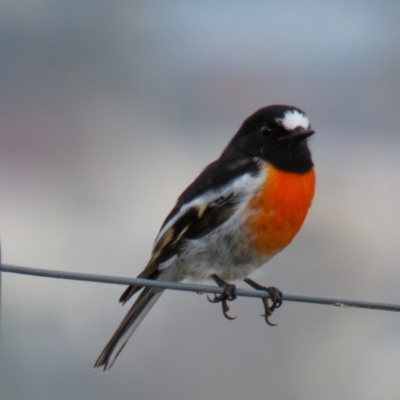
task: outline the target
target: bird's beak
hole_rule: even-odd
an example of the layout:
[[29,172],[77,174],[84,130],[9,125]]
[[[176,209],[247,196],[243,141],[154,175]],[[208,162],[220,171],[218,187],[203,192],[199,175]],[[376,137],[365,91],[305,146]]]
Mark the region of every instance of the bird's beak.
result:
[[315,131],[311,129],[297,128],[289,134],[281,137],[277,140],[299,141],[303,140],[309,137],[315,133]]

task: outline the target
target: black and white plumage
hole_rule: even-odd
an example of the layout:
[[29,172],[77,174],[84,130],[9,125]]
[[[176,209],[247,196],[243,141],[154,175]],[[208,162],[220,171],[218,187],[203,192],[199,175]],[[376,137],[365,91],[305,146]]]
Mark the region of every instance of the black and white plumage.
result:
[[[237,166],[228,163],[226,173],[227,183],[220,187],[213,181],[217,177],[221,184],[221,176],[214,173],[215,163],[208,166],[195,182],[202,184],[196,188],[209,187],[206,191],[193,190],[193,184],[180,196],[175,207],[167,217],[154,243],[151,259],[138,278],[178,281],[188,278],[197,281],[205,279],[216,273],[223,279],[232,280],[244,277],[254,269],[249,262],[253,255],[248,254],[249,261],[242,260],[245,256],[241,248],[241,241],[237,231],[242,219],[239,213],[235,219],[233,215],[239,206],[239,202],[248,194],[250,189],[256,190],[263,180],[259,178],[261,161],[250,159]],[[105,370],[111,368],[116,358],[130,337],[161,295],[163,291],[144,287],[138,298],[97,360],[95,367],[104,366]],[[136,293],[143,288],[129,285],[120,298],[120,302],[125,303]],[[244,261],[250,267],[247,273],[240,268],[232,271],[232,266],[238,264],[243,265]],[[229,219],[231,229],[223,228],[222,233],[216,229]],[[236,247],[238,251],[236,257],[231,249]],[[232,185],[227,184],[233,181]]]
[[[301,148],[305,153],[299,162],[298,146],[293,146],[285,140],[297,128],[302,129],[304,138],[310,132],[308,120],[304,113],[294,107],[284,106],[271,106],[259,110],[246,120],[218,159],[209,165],[179,197],[175,206],[165,220],[155,241],[150,261],[137,278],[158,279],[169,281],[181,281],[188,278],[195,281],[206,279],[216,273],[222,280],[233,280],[242,279],[269,260],[275,254],[261,255],[254,252],[247,244],[248,234],[242,229],[247,215],[246,208],[249,202],[262,188],[267,178],[269,162],[284,170],[306,170],[313,167],[307,147]],[[109,370],[128,340],[161,295],[163,290],[158,289],[129,286],[120,297],[121,304],[127,302],[132,296],[141,291],[137,299],[100,355],[94,366]],[[271,128],[274,136],[269,136]]]

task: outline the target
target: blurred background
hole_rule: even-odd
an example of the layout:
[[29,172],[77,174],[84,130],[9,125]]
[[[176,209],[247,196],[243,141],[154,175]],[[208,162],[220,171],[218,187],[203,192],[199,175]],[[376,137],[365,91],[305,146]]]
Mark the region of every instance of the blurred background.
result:
[[[291,1],[171,1],[3,0],[0,5],[0,214],[3,263],[23,266],[136,277],[148,260],[154,238],[177,196],[222,150],[244,119],[258,108],[275,103],[292,104],[306,111],[317,133],[310,141],[318,177],[316,197],[304,226],[292,244],[257,274],[258,282],[279,287],[284,292],[400,303],[400,218],[398,205],[400,196],[400,3],[396,1],[337,1],[333,2]],[[395,313],[330,307],[286,302],[271,318],[279,326],[268,328],[260,316],[262,305],[258,299],[239,299],[232,304],[231,315],[239,317],[232,323],[223,317],[219,306],[209,304],[205,296],[168,291],[147,317],[107,375],[91,367],[129,307],[117,304],[123,286],[51,280],[3,273],[0,367],[0,399],[117,399],[238,399],[245,398],[304,399],[400,399],[400,316]]]

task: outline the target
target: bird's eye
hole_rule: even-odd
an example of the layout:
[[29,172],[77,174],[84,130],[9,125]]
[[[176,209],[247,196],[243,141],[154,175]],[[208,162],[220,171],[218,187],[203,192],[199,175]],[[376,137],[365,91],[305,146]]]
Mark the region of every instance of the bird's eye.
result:
[[272,130],[271,126],[267,125],[262,125],[260,129],[261,133],[264,135],[268,135]]

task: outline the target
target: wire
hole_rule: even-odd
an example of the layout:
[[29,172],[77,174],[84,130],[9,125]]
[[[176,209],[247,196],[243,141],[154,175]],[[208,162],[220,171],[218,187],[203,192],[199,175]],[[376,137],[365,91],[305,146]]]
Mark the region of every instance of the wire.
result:
[[[189,291],[199,293],[209,293],[222,294],[224,289],[217,286],[210,286],[193,284],[162,281],[143,279],[81,273],[31,268],[2,264],[0,268],[0,272],[3,272],[52,278],[113,284],[142,286],[183,291]],[[351,307],[380,310],[400,312],[400,304],[393,304],[377,302],[362,301],[337,298],[291,294],[283,294],[283,300],[287,301],[331,305],[338,307]],[[236,291],[237,296],[260,298],[270,298],[270,295],[265,291],[238,289]]]

